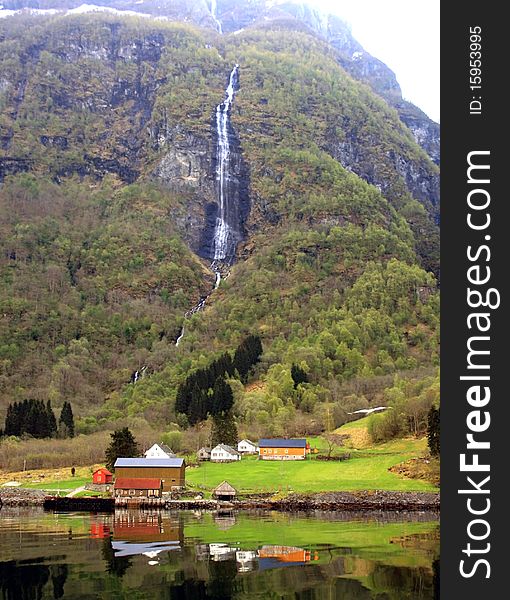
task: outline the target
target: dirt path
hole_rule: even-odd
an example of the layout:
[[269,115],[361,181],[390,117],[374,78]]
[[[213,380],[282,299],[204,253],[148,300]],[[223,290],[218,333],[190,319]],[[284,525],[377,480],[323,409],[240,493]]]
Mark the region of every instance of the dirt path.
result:
[[67,494],[66,493],[66,497],[70,498],[83,491],[87,488],[84,485],[77,488],[76,488]]

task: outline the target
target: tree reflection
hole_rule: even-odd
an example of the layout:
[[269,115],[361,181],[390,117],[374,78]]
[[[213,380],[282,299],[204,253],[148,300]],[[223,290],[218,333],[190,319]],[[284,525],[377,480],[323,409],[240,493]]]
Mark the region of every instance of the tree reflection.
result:
[[102,557],[106,564],[106,571],[111,574],[122,579],[126,572],[132,565],[132,560],[128,557],[116,557],[112,544],[111,537],[107,537],[103,539],[102,550]]

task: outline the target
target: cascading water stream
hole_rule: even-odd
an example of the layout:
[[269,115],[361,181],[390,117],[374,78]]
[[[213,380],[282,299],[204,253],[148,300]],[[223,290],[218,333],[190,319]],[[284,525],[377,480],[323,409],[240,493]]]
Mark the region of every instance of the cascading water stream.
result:
[[222,34],[222,26],[220,21],[218,20],[217,15],[217,0],[211,0],[210,11],[212,16],[214,20],[217,25],[218,31],[218,33]]
[[[201,298],[198,304],[184,314],[185,319],[200,311],[204,308],[207,299],[214,290],[218,289],[222,279],[222,266],[230,264],[239,238],[232,230],[228,221],[234,207],[235,197],[232,186],[230,170],[231,144],[230,134],[231,129],[230,120],[230,111],[238,83],[238,73],[239,65],[236,64],[231,71],[223,102],[218,105],[215,112],[216,135],[217,139],[216,146],[216,168],[215,177],[217,190],[218,210],[214,229],[212,249],[213,260],[209,268],[216,274],[213,288],[207,296]],[[184,324],[174,345],[179,346],[185,332]],[[211,13],[215,15],[216,2],[211,3]]]
[[228,222],[229,207],[232,200],[230,191],[229,180],[230,176],[229,169],[229,161],[231,152],[229,135],[230,123],[230,109],[234,99],[235,89],[237,82],[239,65],[236,64],[230,75],[224,101],[216,107],[216,132],[217,136],[216,155],[216,176],[219,208],[213,237],[214,249],[213,261],[222,261],[227,257],[229,246],[233,243],[232,236]]

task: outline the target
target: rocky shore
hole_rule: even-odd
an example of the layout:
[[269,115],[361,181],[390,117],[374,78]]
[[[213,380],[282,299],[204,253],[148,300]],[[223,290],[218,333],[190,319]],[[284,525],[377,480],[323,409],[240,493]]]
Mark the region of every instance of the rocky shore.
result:
[[17,488],[0,488],[0,507],[5,506],[42,506],[47,493],[41,490],[22,488],[15,487]]
[[[231,501],[219,501],[211,499],[192,499],[168,500],[164,505],[165,509],[238,510],[251,510],[255,509],[276,510],[293,512],[314,511],[440,511],[440,494],[432,492],[356,491],[358,492],[326,492],[310,494],[291,494],[284,497],[261,495],[246,496],[242,499]],[[47,494],[41,491],[20,488],[12,489],[0,489],[0,506],[43,505]],[[71,510],[73,502],[77,502],[75,510],[84,510],[89,498],[66,498],[61,501],[70,505],[64,508]],[[95,499],[90,499],[92,511],[92,504]],[[115,508],[112,501],[111,509]],[[104,499],[105,504],[109,501]]]

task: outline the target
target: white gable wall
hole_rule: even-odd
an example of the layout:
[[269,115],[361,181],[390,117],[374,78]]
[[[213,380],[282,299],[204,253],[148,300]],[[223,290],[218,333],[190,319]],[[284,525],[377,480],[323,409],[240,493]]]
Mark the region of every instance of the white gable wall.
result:
[[150,449],[145,452],[145,458],[149,459],[164,458],[173,458],[164,452],[158,444],[154,444]]

